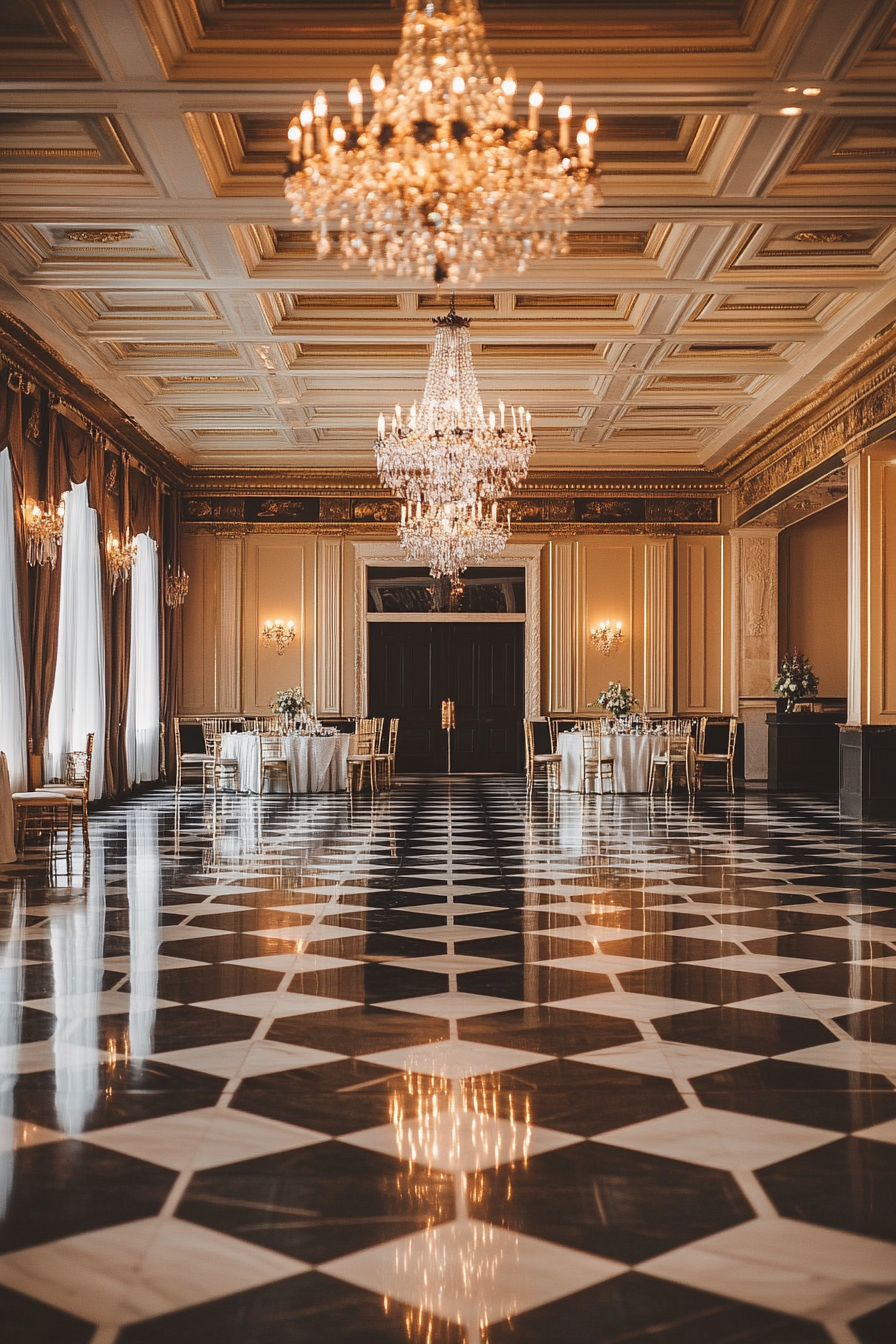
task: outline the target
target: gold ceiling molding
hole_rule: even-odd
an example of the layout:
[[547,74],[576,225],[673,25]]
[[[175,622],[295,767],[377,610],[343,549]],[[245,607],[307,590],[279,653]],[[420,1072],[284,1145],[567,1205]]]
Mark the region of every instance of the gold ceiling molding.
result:
[[728,479],[735,493],[737,515],[743,514],[831,457],[847,449],[861,447],[867,435],[896,416],[896,323],[892,325],[861,350],[855,360],[840,370],[815,393],[784,414],[726,464]]

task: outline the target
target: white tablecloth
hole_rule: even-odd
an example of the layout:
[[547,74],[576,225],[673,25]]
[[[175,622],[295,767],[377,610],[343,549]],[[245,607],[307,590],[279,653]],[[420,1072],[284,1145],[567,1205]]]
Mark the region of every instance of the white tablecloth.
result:
[[0,864],[13,864],[16,860],[14,829],[14,813],[7,761],[4,753],[0,752]]
[[[341,791],[347,789],[347,761],[351,739],[347,733],[333,736],[316,737],[288,736],[281,739],[282,756],[287,760],[291,791],[295,793]],[[235,733],[222,736],[221,759],[230,760],[235,759],[239,764],[240,789],[245,792],[259,793],[261,788],[261,756],[259,735],[252,733]]]
[[[616,791],[620,793],[646,793],[648,789],[650,766],[654,756],[665,752],[666,738],[659,736],[606,735],[601,737],[602,754],[613,757]],[[560,790],[580,791],[582,782],[583,734],[576,732],[558,733],[558,749],[562,757],[560,771]],[[609,787],[606,783],[603,788],[608,791]]]

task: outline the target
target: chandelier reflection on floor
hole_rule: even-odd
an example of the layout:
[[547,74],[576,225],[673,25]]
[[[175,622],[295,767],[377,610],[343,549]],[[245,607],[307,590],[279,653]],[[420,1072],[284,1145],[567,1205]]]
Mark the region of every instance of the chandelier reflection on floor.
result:
[[557,137],[540,125],[544,94],[540,81],[529,91],[527,119],[515,117],[516,80],[512,69],[501,79],[490,56],[477,0],[407,0],[401,40],[389,81],[375,65],[370,76],[373,110],[365,124],[364,95],[357,79],[349,84],[350,126],[330,114],[324,91],[305,103],[287,130],[292,149],[287,163],[285,189],[295,219],[311,221],[319,258],[331,253],[330,227],[339,231],[339,251],[345,266],[355,260],[366,261],[374,274],[433,276],[437,283],[474,284],[487,272],[500,268],[523,272],[531,260],[565,253],[569,222],[600,203],[593,153],[598,117],[590,111],[571,145],[572,104],[565,98],[559,107]]
[[510,534],[510,510],[501,502],[525,479],[534,445],[530,415],[523,406],[507,408],[502,400],[486,420],[470,349],[470,319],[459,316],[452,296],[448,315],[435,318],[436,334],[422,400],[414,403],[408,415],[397,404],[388,435],[384,416],[380,414],[375,449],[379,479],[403,502],[399,539],[408,560],[427,562],[434,577],[457,575],[471,564],[484,562],[502,553]]

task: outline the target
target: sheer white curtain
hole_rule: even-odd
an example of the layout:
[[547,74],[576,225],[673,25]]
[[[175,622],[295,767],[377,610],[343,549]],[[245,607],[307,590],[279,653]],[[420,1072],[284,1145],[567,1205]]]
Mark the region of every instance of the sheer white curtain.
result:
[[61,561],[61,591],[57,661],[46,743],[46,763],[50,778],[62,777],[66,752],[84,750],[88,734],[95,733],[89,797],[94,800],[102,795],[105,752],[105,656],[102,613],[102,576],[96,513],[88,505],[87,482],[75,486],[64,496],[65,514]]
[[9,449],[4,448],[0,455],[0,750],[6,754],[12,791],[27,789],[26,730],[26,710],[22,652],[16,586],[14,522],[14,497]]
[[155,541],[146,532],[137,536],[137,557],[130,575],[131,600],[130,666],[126,728],[126,753],[129,784],[158,779],[159,773],[160,672],[159,626],[159,580],[158,553]]

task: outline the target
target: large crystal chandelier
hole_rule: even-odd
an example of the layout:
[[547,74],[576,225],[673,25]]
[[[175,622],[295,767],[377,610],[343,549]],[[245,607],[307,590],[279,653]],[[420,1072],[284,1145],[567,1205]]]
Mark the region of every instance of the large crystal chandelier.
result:
[[530,414],[523,406],[507,408],[503,401],[486,417],[473,365],[469,334],[470,320],[458,315],[453,295],[448,314],[434,319],[436,334],[422,400],[407,413],[397,404],[388,435],[384,415],[380,414],[375,449],[379,478],[403,503],[399,540],[409,560],[426,560],[434,576],[456,575],[472,563],[482,563],[502,552],[510,533],[510,511],[499,504],[525,478],[534,444]]
[[389,82],[377,65],[370,76],[373,110],[365,122],[364,95],[357,79],[348,86],[350,126],[331,116],[323,90],[305,104],[287,129],[292,148],[287,164],[285,189],[295,219],[311,221],[319,258],[331,253],[330,228],[338,231],[342,264],[364,259],[375,275],[433,276],[438,283],[474,284],[488,271],[504,267],[522,273],[530,260],[566,253],[568,223],[600,203],[593,153],[598,117],[590,111],[571,145],[572,106],[567,98],[559,105],[557,136],[540,125],[545,92],[540,81],[530,90],[526,120],[515,116],[516,79],[512,70],[499,77],[488,49],[477,0],[407,0],[401,42]]

